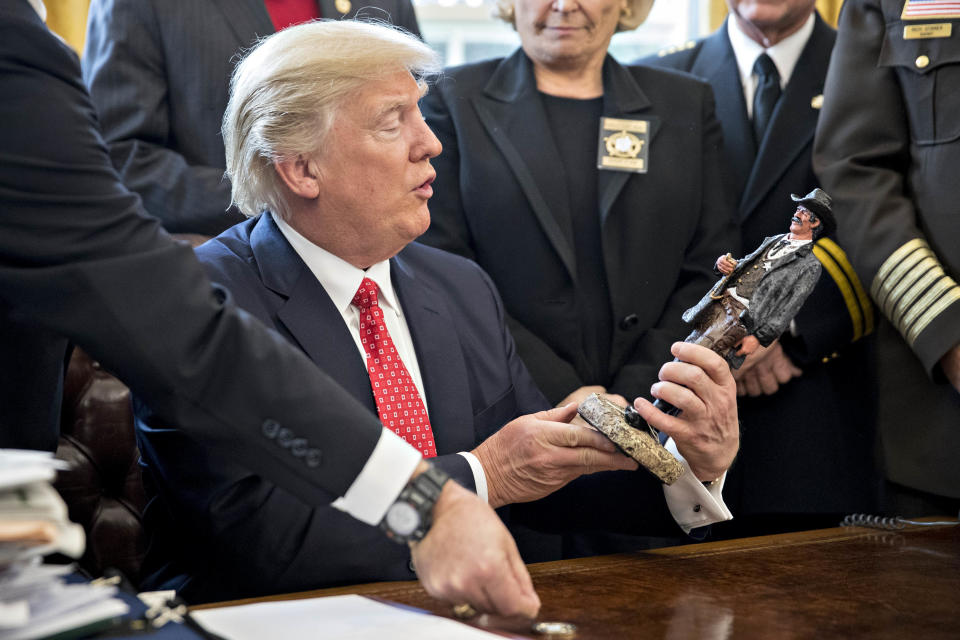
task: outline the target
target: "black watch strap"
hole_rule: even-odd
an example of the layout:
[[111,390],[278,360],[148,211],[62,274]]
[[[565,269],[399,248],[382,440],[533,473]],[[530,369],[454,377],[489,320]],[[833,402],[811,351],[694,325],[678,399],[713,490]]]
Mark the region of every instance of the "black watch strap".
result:
[[390,538],[400,543],[419,541],[426,535],[432,524],[433,510],[444,485],[451,478],[446,472],[434,465],[428,465],[426,470],[412,479],[403,489],[394,503],[388,510],[379,526]]

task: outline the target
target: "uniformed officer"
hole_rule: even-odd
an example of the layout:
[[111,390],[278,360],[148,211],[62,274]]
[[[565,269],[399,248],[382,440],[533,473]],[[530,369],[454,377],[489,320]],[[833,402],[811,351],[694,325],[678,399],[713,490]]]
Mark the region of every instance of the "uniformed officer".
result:
[[815,146],[815,166],[824,187],[834,196],[840,234],[854,265],[888,321],[879,326],[880,428],[888,484],[888,510],[908,515],[957,512],[960,505],[960,329],[960,231],[956,180],[960,157],[960,9],[957,4],[930,0],[847,0],[841,14],[839,35],[827,81]]

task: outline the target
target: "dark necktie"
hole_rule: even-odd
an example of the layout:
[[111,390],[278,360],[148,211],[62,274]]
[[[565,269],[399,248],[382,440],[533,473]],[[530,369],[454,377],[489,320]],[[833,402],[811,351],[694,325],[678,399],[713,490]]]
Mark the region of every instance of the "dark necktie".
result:
[[379,306],[377,284],[368,278],[364,278],[351,303],[359,310],[359,329],[362,345],[367,356],[366,365],[381,423],[419,450],[425,459],[436,456],[436,449],[429,419],[423,401],[408,371],[399,356],[385,324],[382,310]]
[[775,65],[769,56],[765,53],[761,53],[757,58],[753,67],[753,71],[758,77],[758,83],[753,104],[753,130],[756,143],[759,147],[781,94],[780,77]]

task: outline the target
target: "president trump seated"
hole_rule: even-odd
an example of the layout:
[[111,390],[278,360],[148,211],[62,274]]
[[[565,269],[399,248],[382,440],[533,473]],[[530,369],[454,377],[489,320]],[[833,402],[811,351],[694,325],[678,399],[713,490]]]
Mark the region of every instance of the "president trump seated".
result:
[[[739,446],[734,383],[723,359],[696,345],[675,346],[681,361],[665,365],[654,392],[685,411],[679,417],[667,416],[642,399],[634,405],[643,417],[672,437],[685,460],[686,474],[667,489],[593,429],[573,422],[575,405],[550,408],[517,355],[498,294],[487,275],[472,261],[412,242],[430,225],[428,204],[434,189],[431,161],[442,147],[421,116],[417,102],[426,90],[425,76],[437,70],[436,54],[416,38],[384,26],[354,22],[323,21],[292,27],[263,40],[236,68],[223,130],[233,200],[249,218],[196,250],[212,279],[228,289],[235,302],[299,347],[397,435],[417,448],[410,459],[411,471],[422,456],[496,507],[535,501],[559,490],[586,474],[608,471],[619,498],[618,517],[635,532],[674,533],[729,518],[716,483],[707,489],[702,482],[722,477]],[[410,549],[331,506],[313,508],[169,425],[157,424],[147,408],[141,406],[138,434],[152,500],[145,517],[153,539],[144,569],[144,588],[175,588],[191,603],[353,583],[415,578]],[[610,506],[599,495],[597,500],[560,508],[574,520]],[[280,432],[271,435],[298,455],[296,438]]]

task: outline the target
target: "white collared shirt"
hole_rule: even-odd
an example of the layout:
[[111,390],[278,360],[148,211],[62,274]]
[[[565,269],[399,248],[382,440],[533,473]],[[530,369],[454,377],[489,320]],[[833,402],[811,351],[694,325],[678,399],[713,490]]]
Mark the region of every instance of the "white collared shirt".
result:
[[758,76],[752,72],[757,57],[765,51],[774,63],[780,76],[782,90],[787,85],[803,50],[813,31],[815,23],[815,13],[811,14],[801,28],[773,46],[766,49],[743,32],[739,26],[735,16],[729,16],[727,20],[727,33],[736,59],[744,95],[748,118],[752,118],[753,102],[758,82]]
[[[392,285],[389,261],[381,261],[364,270],[354,266],[308,240],[277,215],[273,218],[281,232],[323,287],[343,319],[354,341],[362,361],[366,364],[366,353],[360,340],[359,325],[360,312],[351,302],[365,276],[378,285],[378,303],[382,310],[385,324],[396,349],[417,388],[428,414],[429,407],[412,337],[396,293]],[[375,498],[362,488],[366,483],[368,471],[371,476],[378,469],[391,467],[368,463],[343,498],[332,505],[353,515],[353,502],[374,500]],[[384,433],[395,437],[384,440],[383,436],[373,452],[376,456],[382,444],[387,449],[385,456],[406,456],[403,450],[409,447],[416,455],[419,463],[420,454],[397,435],[385,429]],[[485,474],[479,461],[471,452],[459,452],[467,461],[473,473],[477,495],[486,501],[488,496]],[[413,468],[390,499],[384,502],[380,519],[409,478]],[[375,481],[374,487],[381,492],[382,481]],[[353,492],[359,482],[361,489]]]

